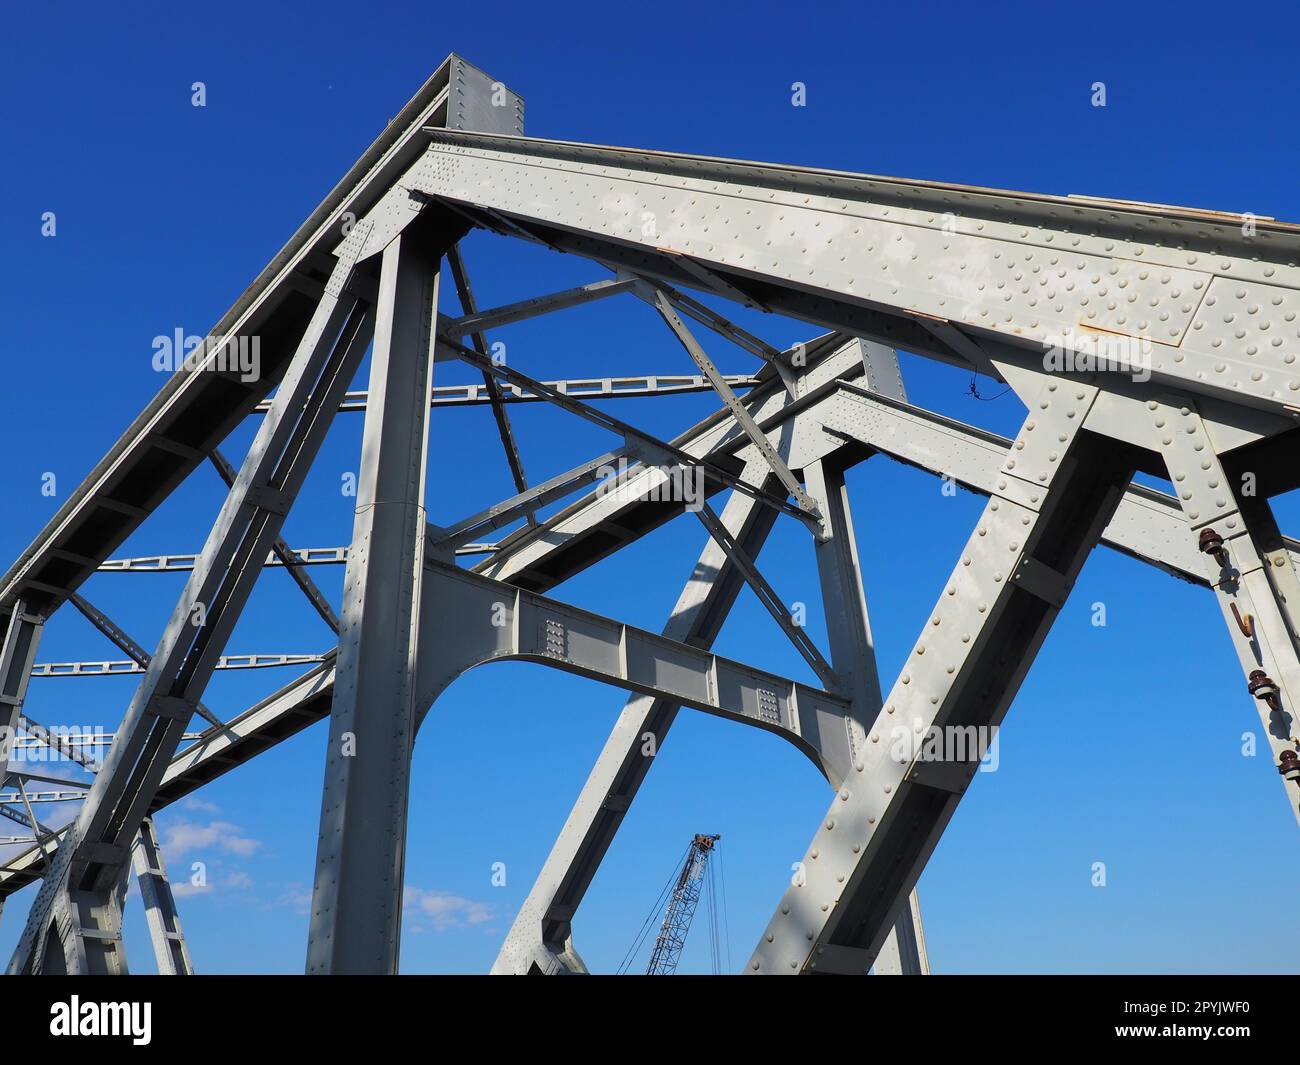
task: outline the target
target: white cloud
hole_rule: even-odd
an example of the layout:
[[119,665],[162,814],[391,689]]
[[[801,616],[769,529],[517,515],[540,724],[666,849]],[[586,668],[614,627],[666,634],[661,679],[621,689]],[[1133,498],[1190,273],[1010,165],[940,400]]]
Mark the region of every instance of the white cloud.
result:
[[172,857],[204,850],[216,849],[241,856],[250,856],[263,844],[259,841],[243,835],[239,826],[228,822],[214,820],[204,824],[182,820],[167,824],[164,829],[161,842],[165,856]]
[[214,814],[220,812],[220,807],[214,803],[202,799],[195,796],[191,796],[184,799],[181,805],[188,810]]
[[213,873],[208,873],[205,882],[196,885],[192,879],[182,879],[173,883],[172,889],[174,897],[183,898],[210,894],[217,892],[247,891],[253,888],[253,880],[247,873],[238,869]]
[[450,893],[407,885],[404,892],[404,914],[413,932],[422,932],[430,928],[437,932],[442,932],[452,928],[474,926],[489,921],[492,916],[491,908],[486,904],[461,897]]
[[299,914],[307,914],[310,910],[312,898],[311,889],[296,883],[288,885],[278,898],[274,904],[289,908]]

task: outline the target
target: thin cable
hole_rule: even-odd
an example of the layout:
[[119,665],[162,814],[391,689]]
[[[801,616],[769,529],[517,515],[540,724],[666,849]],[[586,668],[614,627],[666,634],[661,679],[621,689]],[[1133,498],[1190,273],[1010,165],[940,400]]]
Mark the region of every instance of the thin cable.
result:
[[708,962],[711,972],[716,977],[719,973],[718,930],[718,879],[714,874],[714,863],[710,862],[706,874],[708,881]]
[[717,892],[717,877],[711,866],[710,871],[711,912],[711,946],[713,958],[713,975],[721,975],[721,963],[720,920],[718,911]]
[[656,918],[662,914],[664,901],[680,874],[682,866],[689,856],[690,850],[688,846],[686,855],[677,864],[670,875],[668,880],[638,933],[636,939],[626,954],[615,974],[620,975],[626,974],[633,958],[645,941],[648,930],[652,925]]
[[719,867],[718,873],[721,885],[721,906],[726,962],[726,973],[733,973],[730,945],[729,916],[727,906],[725,875],[725,868],[722,864],[722,856],[719,849],[717,856]]
[[633,959],[643,945],[656,920],[663,908],[664,901],[678,872],[674,871],[652,908],[617,971],[618,976],[627,972]]
[[988,397],[981,395],[977,387],[976,377],[973,373],[968,391],[973,398],[982,401],[993,401],[1001,398],[1011,391],[1011,386],[1008,385],[1002,392],[995,396]]

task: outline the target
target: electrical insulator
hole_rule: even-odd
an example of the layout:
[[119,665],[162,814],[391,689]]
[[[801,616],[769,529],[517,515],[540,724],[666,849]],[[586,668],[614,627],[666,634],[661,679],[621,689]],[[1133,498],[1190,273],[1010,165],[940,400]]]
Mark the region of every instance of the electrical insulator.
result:
[[1278,769],[1285,780],[1300,783],[1300,754],[1293,750],[1284,750],[1280,756]]
[[1252,670],[1248,677],[1248,692],[1257,699],[1272,703],[1279,693],[1277,686],[1273,680],[1262,670]]
[[1207,527],[1199,533],[1198,547],[1201,552],[1212,556],[1221,567],[1227,566],[1227,558],[1223,538],[1213,528]]

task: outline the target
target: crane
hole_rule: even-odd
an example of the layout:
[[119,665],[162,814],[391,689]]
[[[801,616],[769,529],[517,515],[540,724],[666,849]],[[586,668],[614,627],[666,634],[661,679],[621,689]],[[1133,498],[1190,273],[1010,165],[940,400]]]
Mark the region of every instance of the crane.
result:
[[[707,871],[709,859],[720,836],[696,834],[680,867],[646,971],[646,975],[669,975],[675,972],[697,907]],[[710,906],[714,905],[711,895]]]

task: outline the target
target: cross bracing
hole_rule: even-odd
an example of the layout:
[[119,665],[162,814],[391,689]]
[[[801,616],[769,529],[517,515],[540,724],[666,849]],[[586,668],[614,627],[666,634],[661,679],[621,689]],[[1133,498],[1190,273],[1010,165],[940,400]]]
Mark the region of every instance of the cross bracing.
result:
[[[43,746],[79,756],[93,780],[79,789],[10,767],[0,809],[32,842],[0,865],[0,897],[39,884],[10,972],[126,972],[120,920],[125,876],[135,867],[161,972],[193,971],[151,815],[320,720],[330,721],[308,963],[311,972],[391,972],[397,970],[410,758],[415,737],[445,686],[476,665],[524,659],[624,688],[630,696],[493,968],[500,973],[584,971],[572,928],[582,898],[650,767],[641,737],[663,738],[683,706],[784,738],[818,767],[832,795],[800,867],[743,967],[748,973],[926,972],[916,881],[979,767],[976,756],[894,759],[880,738],[892,728],[997,727],[1094,545],[1101,543],[1215,593],[1292,810],[1300,797],[1300,743],[1291,706],[1300,693],[1297,545],[1279,530],[1267,500],[1296,486],[1293,433],[1300,387],[1300,228],[1271,220],[1079,197],[1055,197],[524,137],[521,99],[454,55],[442,65],[217,324],[214,338],[260,337],[265,373],[251,381],[212,365],[174,375],[1,579],[3,755]],[[986,497],[985,506],[898,678],[878,677],[845,472],[872,456],[889,456]],[[700,372],[575,379],[556,364],[543,380],[493,356],[492,341],[520,322],[602,301],[630,301],[653,310],[666,343]],[[549,594],[563,581],[673,521],[701,520],[709,536],[661,633],[579,609]],[[489,406],[515,493],[447,525],[427,519],[428,420]],[[352,543],[322,550],[289,547],[283,524],[338,412],[365,413]],[[477,301],[458,245],[473,229],[588,260],[595,280],[491,307]],[[1009,439],[909,404],[897,349],[1004,381],[1029,412]],[[264,569],[287,571],[335,640],[321,653],[249,653],[226,647]],[[108,747],[41,727],[36,678],[128,674],[140,680]],[[91,574],[187,573],[171,619],[149,653],[78,592]],[[217,467],[226,494],[206,542],[156,556],[112,556],[203,463]],[[818,679],[814,686],[709,650],[742,587],[750,587]],[[559,476],[530,478],[513,409],[544,404],[604,431],[609,448]],[[794,522],[816,559],[829,645],[820,648],[791,618],[760,551],[777,521]],[[665,440],[606,410],[600,400],[713,392],[717,411]],[[214,670],[310,665],[310,670],[243,712],[216,714],[201,702]],[[71,602],[128,660],[35,661],[44,623]],[[700,297],[807,323],[807,342],[777,347],[732,321]],[[752,373],[723,375],[709,351],[725,342],[756,361]],[[331,604],[307,571],[344,565],[342,604]],[[465,362],[482,383],[435,385],[435,364]],[[241,462],[217,449],[250,419],[256,435]],[[35,807],[75,802],[72,821],[43,826]],[[1169,476],[1173,495],[1132,482],[1137,471]],[[351,387],[369,353],[368,388]]]

